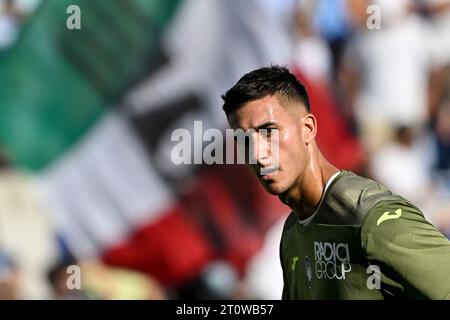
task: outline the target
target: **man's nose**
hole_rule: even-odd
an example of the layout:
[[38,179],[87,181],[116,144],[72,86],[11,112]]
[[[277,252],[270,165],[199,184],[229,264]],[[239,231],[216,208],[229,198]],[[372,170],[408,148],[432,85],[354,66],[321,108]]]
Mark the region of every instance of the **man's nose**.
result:
[[253,160],[262,167],[270,165],[269,145],[267,141],[259,136],[260,135],[256,135],[253,140],[252,147],[251,145],[252,151],[251,149],[253,159],[251,158]]
[[271,166],[271,162],[269,157],[267,156],[263,156],[265,157],[259,157],[261,158],[257,159],[257,163],[260,167],[265,168],[265,167],[269,167]]

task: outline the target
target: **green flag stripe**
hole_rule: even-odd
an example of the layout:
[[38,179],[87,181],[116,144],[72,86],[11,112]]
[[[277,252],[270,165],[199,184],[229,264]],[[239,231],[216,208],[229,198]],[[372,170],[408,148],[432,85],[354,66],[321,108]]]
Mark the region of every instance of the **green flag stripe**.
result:
[[[18,42],[0,62],[0,141],[17,164],[36,170],[46,166],[74,143],[92,126],[105,110],[104,106],[112,103],[149,70],[142,67],[150,65],[160,57],[159,44],[159,35],[173,14],[179,1],[175,0],[164,1],[154,0],[46,0],[39,8],[23,30]],[[68,30],[66,26],[67,7],[74,4],[81,8],[81,30]]]

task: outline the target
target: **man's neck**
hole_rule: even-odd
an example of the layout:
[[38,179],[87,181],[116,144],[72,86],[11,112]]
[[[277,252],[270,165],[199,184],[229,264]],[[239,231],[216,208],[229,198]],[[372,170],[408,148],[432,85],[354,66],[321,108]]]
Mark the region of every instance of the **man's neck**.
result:
[[314,214],[319,204],[326,185],[329,179],[339,170],[326,160],[318,150],[317,156],[313,158],[305,169],[304,173],[293,187],[284,194],[280,196],[280,200],[287,205],[297,214],[300,219],[306,219]]

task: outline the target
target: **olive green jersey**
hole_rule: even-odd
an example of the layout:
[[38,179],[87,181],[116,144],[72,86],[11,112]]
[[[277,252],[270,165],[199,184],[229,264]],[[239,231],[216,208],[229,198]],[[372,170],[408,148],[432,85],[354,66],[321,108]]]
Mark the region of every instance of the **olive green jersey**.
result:
[[300,223],[296,214],[291,212],[285,223],[280,246],[280,255],[284,280],[283,299],[366,299],[411,298],[450,299],[450,241],[425,219],[420,210],[403,198],[372,180],[358,176],[348,171],[341,171],[331,183],[322,198],[315,214],[309,224],[305,226]]

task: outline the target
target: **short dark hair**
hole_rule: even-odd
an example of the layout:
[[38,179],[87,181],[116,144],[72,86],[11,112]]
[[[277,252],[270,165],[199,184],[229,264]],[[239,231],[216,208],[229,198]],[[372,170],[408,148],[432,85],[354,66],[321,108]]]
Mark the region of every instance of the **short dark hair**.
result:
[[230,89],[222,96],[224,102],[223,109],[228,117],[233,112],[244,104],[253,100],[263,98],[269,95],[275,95],[292,100],[302,102],[309,113],[310,111],[310,103],[308,94],[304,85],[298,81],[294,74],[289,71],[287,67],[275,65],[254,70],[246,74]]

